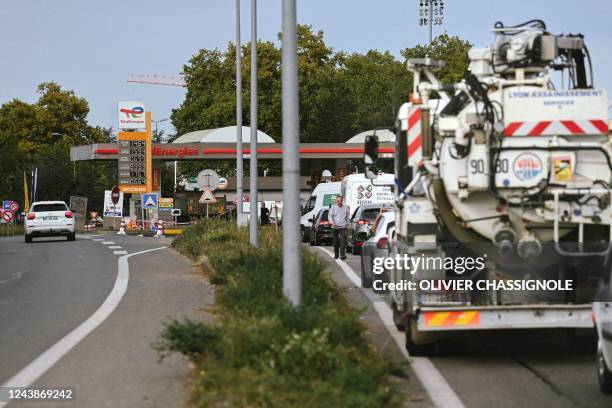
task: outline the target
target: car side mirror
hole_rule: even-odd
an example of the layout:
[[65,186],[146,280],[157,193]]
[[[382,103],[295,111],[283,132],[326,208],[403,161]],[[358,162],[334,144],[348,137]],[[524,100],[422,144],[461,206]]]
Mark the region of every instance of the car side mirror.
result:
[[377,170],[376,163],[378,159],[379,149],[379,143],[377,135],[367,135],[365,139],[364,148],[364,156],[365,174],[366,178],[371,179],[375,179],[377,176]]
[[310,220],[311,223],[314,223],[315,221],[315,217],[311,217]]

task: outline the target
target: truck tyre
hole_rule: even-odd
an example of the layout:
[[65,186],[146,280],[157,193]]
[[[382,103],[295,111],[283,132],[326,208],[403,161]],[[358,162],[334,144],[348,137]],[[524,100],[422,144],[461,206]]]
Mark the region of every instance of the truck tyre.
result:
[[428,333],[419,332],[417,329],[417,323],[415,319],[410,319],[410,322],[405,325],[405,345],[408,352],[411,356],[428,356],[433,354],[435,350],[435,343]]
[[67,237],[67,240],[70,241],[75,241],[75,232],[71,233],[69,233]]
[[364,288],[372,288],[372,286],[373,280],[371,274],[369,277],[365,269],[365,263],[369,261],[369,256],[366,262],[365,257],[361,256],[360,259],[361,269],[360,267],[361,274],[360,272],[361,278],[361,287]]
[[32,243],[32,236],[29,234],[25,234],[25,242],[28,243]]
[[600,388],[601,392],[608,394],[612,394],[612,373],[610,369],[607,365],[604,358],[602,350],[601,340],[598,340],[597,355],[597,360],[598,376]]
[[392,300],[391,307],[393,314],[393,320],[395,325],[397,329],[398,330],[403,332],[405,330],[406,322],[404,315],[404,312],[397,310],[397,305],[394,300],[393,302]]

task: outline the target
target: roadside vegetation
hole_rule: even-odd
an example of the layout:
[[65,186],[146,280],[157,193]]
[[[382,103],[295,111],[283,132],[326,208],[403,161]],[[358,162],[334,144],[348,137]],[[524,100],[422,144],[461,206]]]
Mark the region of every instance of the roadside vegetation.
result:
[[198,406],[240,406],[363,407],[396,406],[400,401],[387,381],[396,368],[376,355],[365,340],[357,313],[349,307],[339,291],[324,273],[325,263],[310,252],[303,253],[303,306],[298,311],[291,308],[282,295],[282,255],[280,234],[270,230],[263,230],[259,249],[252,248],[248,242],[248,229],[239,229],[231,222],[210,220],[193,225],[174,241],[173,247],[199,263],[215,289],[217,322],[210,324],[186,320],[169,322],[154,345],[162,358],[173,352],[179,352],[187,356],[195,365],[192,400]]

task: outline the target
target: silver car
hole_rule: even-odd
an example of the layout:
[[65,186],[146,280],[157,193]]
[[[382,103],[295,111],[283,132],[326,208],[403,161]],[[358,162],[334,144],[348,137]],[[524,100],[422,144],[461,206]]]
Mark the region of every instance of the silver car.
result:
[[394,227],[395,215],[393,211],[386,211],[379,214],[374,223],[368,238],[364,243],[362,247],[361,260],[361,277],[362,287],[367,288],[374,288],[374,292],[379,293],[383,292],[381,286],[381,282],[388,282],[388,276],[385,276],[386,270],[381,274],[373,274],[373,267],[375,258],[385,258],[389,256],[388,243],[389,232]]
[[349,251],[356,255],[360,254],[363,244],[368,238],[372,226],[379,214],[390,211],[394,208],[391,203],[367,203],[359,206],[355,211],[348,225],[347,232],[347,246]]

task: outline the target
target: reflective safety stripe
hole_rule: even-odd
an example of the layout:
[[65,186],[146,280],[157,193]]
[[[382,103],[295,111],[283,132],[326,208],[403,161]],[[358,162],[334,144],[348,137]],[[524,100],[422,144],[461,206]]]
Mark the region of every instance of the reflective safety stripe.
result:
[[432,311],[424,312],[424,320],[425,326],[467,326],[480,324],[480,311],[466,310],[468,311],[456,311],[434,312]]

